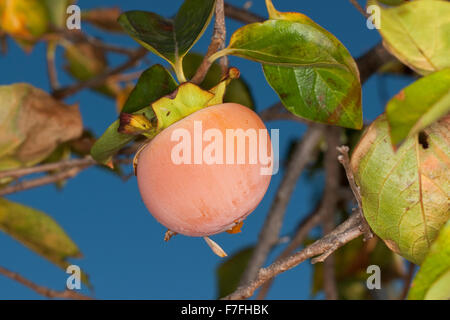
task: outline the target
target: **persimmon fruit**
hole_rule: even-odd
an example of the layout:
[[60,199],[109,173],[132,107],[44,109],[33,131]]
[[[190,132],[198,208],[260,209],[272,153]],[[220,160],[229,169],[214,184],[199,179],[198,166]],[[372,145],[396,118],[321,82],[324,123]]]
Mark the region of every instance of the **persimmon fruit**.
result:
[[[262,199],[270,183],[271,175],[262,173],[268,166],[259,159],[256,163],[249,161],[250,155],[253,151],[249,137],[245,137],[245,162],[240,164],[237,160],[232,163],[226,161],[210,163],[203,161],[199,163],[176,163],[173,159],[173,150],[180,141],[172,139],[176,129],[183,129],[195,140],[195,124],[201,123],[203,133],[212,128],[223,136],[223,156],[225,160],[227,129],[260,132],[266,132],[265,140],[258,136],[258,153],[262,145],[267,152],[267,158],[273,161],[271,141],[264,124],[257,114],[247,107],[233,103],[224,103],[199,110],[167,127],[149,142],[138,154],[136,171],[139,190],[146,207],[155,218],[172,232],[190,236],[203,237],[239,228],[245,218],[255,209]],[[237,141],[234,146],[234,154],[237,158],[239,150]],[[193,141],[190,146],[193,159],[196,151]],[[203,142],[202,153],[213,139],[209,142]]]

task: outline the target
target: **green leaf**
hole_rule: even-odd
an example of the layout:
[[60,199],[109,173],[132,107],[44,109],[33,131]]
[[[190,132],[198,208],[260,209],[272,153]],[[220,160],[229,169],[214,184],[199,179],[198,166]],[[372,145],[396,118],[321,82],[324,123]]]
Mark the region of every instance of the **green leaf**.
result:
[[386,108],[386,112],[390,127],[392,142],[394,146],[398,145],[402,140],[419,132],[450,111],[450,69],[446,69],[433,73],[420,79],[401,91],[393,98],[389,102]]
[[407,299],[417,300],[421,300],[425,299],[430,300],[446,300],[450,299],[450,220],[446,224],[441,230],[438,237],[432,245],[430,250],[426,257],[413,282]]
[[388,125],[385,114],[376,119],[366,131],[352,155],[351,164],[355,177],[355,181],[360,188],[362,199],[362,204],[365,217],[374,232],[383,239],[390,249],[417,264],[421,264],[433,241],[437,236],[440,229],[450,217],[450,211],[448,199],[450,195],[450,138],[448,134],[450,123],[450,114],[425,129],[421,135],[415,135],[409,138],[394,152],[390,141]]
[[[160,65],[155,65],[144,71],[140,77],[135,87],[129,96],[121,112],[132,113],[144,113],[150,119],[154,117],[153,109],[148,107],[155,101],[163,96],[167,95],[175,90],[177,86],[175,81],[167,70]],[[91,150],[91,154],[94,159],[100,163],[107,164],[118,151],[137,138],[136,136],[120,133],[118,131],[120,124],[119,120],[115,120],[96,142]]]
[[68,265],[67,258],[77,258],[81,257],[81,253],[76,245],[58,224],[51,217],[44,213],[29,207],[0,198],[0,230],[8,234],[32,250],[63,269]]
[[[248,107],[254,110],[254,103],[249,86],[242,78],[234,79],[228,85],[224,98],[224,102],[234,102]],[[190,53],[185,56],[183,65],[185,74],[188,79],[193,77],[197,69],[200,65],[203,59],[202,55],[194,53]],[[207,90],[208,90],[215,86],[221,79],[221,74],[222,72],[220,66],[215,62],[210,68],[207,73],[204,80],[199,86]]]
[[[142,114],[146,123],[151,125],[146,132],[141,133],[148,138],[152,138],[162,130],[179,120],[205,107],[217,104],[222,103],[226,85],[230,81],[227,79],[209,91],[202,90],[199,86],[188,82],[181,84],[175,91],[168,95],[162,97],[148,106],[133,113],[135,115],[139,115],[142,121]],[[91,154],[99,163],[108,164],[111,160],[113,155],[127,144],[138,136],[118,132],[121,123],[117,120],[110,126],[94,145],[91,150]],[[134,102],[128,105],[133,109],[137,106]],[[131,117],[127,117],[129,121]],[[156,122],[156,126],[152,124]]]
[[91,154],[94,159],[98,162],[104,164],[108,164],[112,159],[113,155],[132,141],[136,139],[136,136],[126,134],[122,134],[117,131],[120,124],[118,119],[109,126],[100,138],[96,141],[91,150]]
[[142,45],[148,49],[171,63],[175,70],[180,83],[185,81],[182,68],[182,59],[204,32],[210,21],[215,7],[215,0],[185,0],[174,19],[167,19],[151,12],[137,11],[129,11],[121,14],[118,21],[126,32]]
[[135,87],[129,96],[121,112],[130,113],[138,111],[145,107],[149,106],[153,102],[165,95],[167,95],[176,90],[177,84],[170,73],[161,65],[154,65],[142,73]]
[[241,277],[244,271],[247,266],[254,249],[254,247],[249,247],[240,251],[226,259],[226,261],[222,262],[216,270],[218,286],[218,297],[221,298],[233,292],[237,287],[239,283]]
[[69,6],[77,1],[71,0],[40,0],[43,1],[47,8],[50,17],[50,21],[54,26],[58,28],[62,28],[66,26],[65,25],[67,17],[67,13],[66,13],[68,6]]
[[[381,25],[380,32],[383,38],[384,46],[395,56],[401,61],[419,73],[423,75],[446,68],[450,67],[450,3],[446,1],[434,0],[428,1],[414,1],[406,2],[402,5],[390,8],[384,8],[380,5],[381,13]],[[376,0],[372,0],[367,4],[377,4]]]
[[361,88],[357,66],[347,49],[330,33],[302,14],[298,13],[283,13],[276,11],[270,1],[266,1],[271,19],[261,23],[249,24],[239,29],[232,35],[229,46],[211,57],[213,59],[228,54],[234,55],[262,63],[266,79],[279,96],[286,108],[296,115],[314,121],[358,129],[362,128]]

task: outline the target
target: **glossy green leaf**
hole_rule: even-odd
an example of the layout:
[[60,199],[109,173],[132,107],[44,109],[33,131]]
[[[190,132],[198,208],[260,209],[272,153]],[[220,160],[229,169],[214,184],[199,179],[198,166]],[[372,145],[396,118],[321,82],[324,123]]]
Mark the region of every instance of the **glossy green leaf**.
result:
[[153,102],[165,95],[167,95],[176,90],[177,84],[170,73],[161,65],[154,65],[142,73],[135,87],[129,96],[121,112],[130,113],[138,111],[143,108],[148,106]]
[[[390,8],[384,8],[380,5],[381,13],[381,25],[380,32],[383,38],[384,46],[401,61],[419,73],[423,75],[450,67],[450,5],[449,1],[433,0],[427,1],[410,1],[398,6]],[[372,0],[367,4],[376,4],[376,0]]]
[[450,111],[450,68],[430,74],[418,80],[403,90],[390,100],[386,108],[386,112],[390,127],[391,137],[393,145],[397,145],[404,139],[417,133]]
[[448,200],[450,195],[450,138],[448,134],[450,126],[450,116],[446,116],[425,129],[421,135],[415,135],[409,138],[394,152],[390,141],[388,125],[385,114],[376,119],[366,131],[352,155],[351,165],[355,175],[355,180],[361,191],[363,209],[365,217],[374,232],[383,239],[389,248],[414,263],[421,264],[433,241],[437,236],[440,229],[450,217],[450,209]]
[[420,300],[426,299],[435,300],[450,300],[450,222],[449,220],[440,232],[438,237],[432,245],[430,250],[426,257],[413,282],[408,297],[409,299]]
[[8,234],[32,250],[58,266],[65,269],[68,264],[66,259],[76,257],[81,257],[81,253],[76,245],[59,225],[51,217],[44,213],[35,209],[0,198],[0,230]]
[[237,287],[239,283],[241,277],[249,261],[255,247],[250,247],[242,250],[233,255],[228,258],[224,262],[220,264],[216,271],[218,286],[218,297],[221,298],[233,292]]
[[313,121],[360,129],[362,125],[361,94],[361,88],[357,66],[347,49],[330,33],[302,14],[298,13],[282,13],[275,10],[270,1],[266,1],[271,19],[261,23],[249,24],[239,29],[232,35],[229,46],[212,57],[216,58],[222,55],[231,54],[262,63],[266,79],[279,96],[286,108],[296,115]]
[[184,56],[201,36],[210,22],[215,6],[215,0],[185,0],[175,17],[172,19],[167,19],[151,12],[137,11],[129,11],[124,13],[120,16],[118,21],[122,25],[123,29],[142,45],[151,51],[170,62],[174,68],[180,81],[185,81],[182,71],[182,60]]
[[[224,102],[234,102],[248,107],[254,110],[254,103],[249,86],[242,78],[231,80],[228,86],[224,98]],[[192,78],[203,59],[203,55],[192,53],[190,53],[185,56],[183,65],[185,74],[188,79]],[[220,66],[215,62],[210,68],[207,73],[204,80],[199,86],[207,90],[208,90],[218,84],[221,79],[221,74],[222,72]]]

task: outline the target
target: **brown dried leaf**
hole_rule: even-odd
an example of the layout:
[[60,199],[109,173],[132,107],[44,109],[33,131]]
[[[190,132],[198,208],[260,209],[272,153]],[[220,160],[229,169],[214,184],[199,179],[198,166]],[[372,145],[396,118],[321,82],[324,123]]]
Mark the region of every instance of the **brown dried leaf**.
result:
[[83,127],[78,105],[68,106],[54,99],[47,93],[28,84],[20,83],[0,87],[0,170],[10,169],[23,166],[30,166],[40,162],[50,155],[60,144],[79,137],[82,133]]

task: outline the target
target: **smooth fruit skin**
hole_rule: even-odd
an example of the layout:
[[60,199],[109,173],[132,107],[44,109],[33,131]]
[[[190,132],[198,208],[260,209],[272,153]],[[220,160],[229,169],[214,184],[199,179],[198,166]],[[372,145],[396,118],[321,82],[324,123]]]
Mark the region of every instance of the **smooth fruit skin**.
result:
[[[226,129],[257,129],[267,129],[257,114],[248,108],[238,104],[226,103],[205,108],[194,113],[170,126],[157,135],[142,151],[139,155],[137,169],[137,177],[139,189],[143,200],[150,213],[162,224],[172,231],[189,236],[207,236],[228,230],[238,221],[243,219],[254,210],[262,199],[270,183],[271,175],[262,175],[260,169],[265,166],[258,160],[257,164],[249,164],[248,157],[245,164],[214,164],[206,164],[203,160],[202,164],[175,164],[171,159],[172,148],[180,142],[170,140],[174,130],[181,128],[188,130],[194,141],[194,121],[202,121],[203,132],[209,128],[219,129],[223,136],[224,146],[224,159],[225,153]],[[269,137],[267,141],[268,146],[267,153],[272,162],[271,143]],[[246,148],[246,155],[250,151],[247,139]],[[194,157],[194,143],[192,143],[192,160]],[[207,145],[211,142],[203,142],[203,150]]]

